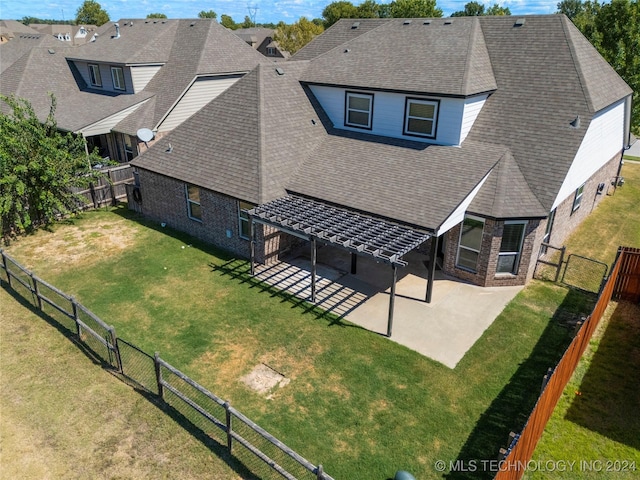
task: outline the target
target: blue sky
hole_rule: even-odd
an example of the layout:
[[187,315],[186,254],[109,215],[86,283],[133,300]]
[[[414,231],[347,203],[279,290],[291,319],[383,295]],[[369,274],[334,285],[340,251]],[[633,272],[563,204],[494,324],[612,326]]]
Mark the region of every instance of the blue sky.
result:
[[[194,0],[97,0],[114,21],[124,18],[144,18],[150,13],[163,13],[170,18],[195,18],[201,10],[214,10],[218,15],[218,20],[223,13],[229,15],[237,22],[242,22],[245,16],[249,14],[250,8],[256,8],[256,21],[260,23],[277,22],[281,20],[291,23],[304,16],[310,19],[320,17],[325,6],[332,2],[328,0],[214,0],[210,1]],[[0,0],[0,19],[20,19],[26,16],[31,16],[46,19],[64,19],[69,20],[75,18],[78,8],[84,0]],[[539,14],[554,13],[557,9],[558,0],[505,0],[496,2],[511,9],[512,14]],[[452,12],[463,9],[468,0],[437,0],[437,6],[443,10],[445,16],[449,16]],[[485,5],[492,5],[495,1],[484,1]],[[361,0],[351,0],[356,6]],[[387,3],[391,0],[377,0],[381,3]]]

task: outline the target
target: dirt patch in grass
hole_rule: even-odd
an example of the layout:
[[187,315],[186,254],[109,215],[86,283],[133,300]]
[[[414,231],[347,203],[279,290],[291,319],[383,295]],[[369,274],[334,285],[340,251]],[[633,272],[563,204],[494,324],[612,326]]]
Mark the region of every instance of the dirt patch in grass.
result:
[[272,390],[286,386],[291,381],[280,373],[264,363],[260,363],[248,374],[242,377],[241,380],[244,383],[250,388],[265,396],[268,399],[273,399]]
[[36,267],[35,261],[46,259],[47,273],[57,273],[71,266],[87,266],[110,257],[118,256],[126,249],[135,244],[139,233],[138,227],[124,219],[119,219],[110,218],[63,225],[65,234],[61,235],[54,232],[40,231],[33,235],[19,239],[11,248],[9,252],[18,256],[26,267],[32,269]]

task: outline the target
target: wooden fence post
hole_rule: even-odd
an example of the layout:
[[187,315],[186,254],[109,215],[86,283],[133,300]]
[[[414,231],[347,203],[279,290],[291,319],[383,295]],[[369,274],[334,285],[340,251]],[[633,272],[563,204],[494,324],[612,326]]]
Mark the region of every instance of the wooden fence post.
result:
[[550,367],[549,367],[546,374],[544,376],[542,381],[541,390],[541,394],[542,394],[552,375],[554,370]]
[[227,401],[225,401],[224,406],[226,414],[226,424],[227,442],[227,446],[230,454],[232,451],[232,439],[233,441],[232,432],[232,415],[230,409],[230,403]]
[[78,305],[75,299],[76,298],[71,297],[72,312],[73,314],[74,320],[76,324],[76,331],[78,338],[80,338],[82,333],[81,327],[79,322]]
[[96,196],[95,187],[92,181],[89,185],[91,198],[94,205],[95,210],[96,209],[98,208],[98,204]]
[[112,206],[116,206],[117,205],[115,188],[113,183],[112,172],[110,168],[107,172],[108,177],[109,181],[109,186],[111,197],[111,202]]
[[164,400],[162,380],[161,366],[159,361],[160,357],[158,352],[155,352],[154,357],[154,362],[158,391],[158,395],[160,399]]
[[36,301],[37,303],[38,309],[42,311],[42,300],[40,296],[40,292],[39,291],[37,278],[35,276],[33,272],[30,275],[32,282],[32,283],[36,297]]
[[7,258],[3,250],[1,253],[2,256],[3,266],[6,274],[9,287],[13,288],[11,281],[11,276],[9,271],[7,262]]
[[324,473],[323,468],[321,464],[319,464],[316,469],[317,479],[318,480],[324,480]]

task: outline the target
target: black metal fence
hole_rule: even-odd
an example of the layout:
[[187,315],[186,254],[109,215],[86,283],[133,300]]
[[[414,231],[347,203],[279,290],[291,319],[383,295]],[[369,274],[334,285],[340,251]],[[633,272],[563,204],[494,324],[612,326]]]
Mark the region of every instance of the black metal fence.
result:
[[75,299],[38,277],[0,249],[0,278],[13,290],[49,316],[76,338],[106,367],[119,372],[127,382],[158,397],[162,401],[184,416],[190,423],[212,439],[223,445],[254,474],[261,478],[334,480],[324,472],[322,465],[314,465],[256,424],[229,404],[206,389],[160,358],[157,352],[153,357],[130,343],[117,337],[114,327],[107,324]]
[[537,261],[534,273],[534,278],[559,282],[565,285],[590,293],[598,294],[605,282],[608,269],[608,265],[603,262],[572,253],[565,260],[566,252],[566,246],[558,247],[548,244],[543,243],[541,249],[541,254]]

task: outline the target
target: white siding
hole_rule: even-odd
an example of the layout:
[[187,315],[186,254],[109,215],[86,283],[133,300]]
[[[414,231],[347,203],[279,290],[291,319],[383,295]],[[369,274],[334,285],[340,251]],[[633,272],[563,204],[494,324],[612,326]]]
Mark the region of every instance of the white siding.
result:
[[146,102],[144,101],[130,107],[86,127],[80,130],[84,137],[110,133],[112,128],[118,123]]
[[622,100],[602,110],[595,115],[590,124],[585,136],[554,203],[551,209],[555,208],[564,200],[571,195],[597,171],[616,155],[622,148],[624,142],[625,126],[625,100]]
[[232,76],[204,77],[198,78],[178,101],[158,125],[157,132],[163,132],[171,130],[180,124],[189,117],[236,82],[242,75],[234,75]]
[[464,110],[461,130],[460,143],[462,143],[466,138],[487,99],[488,95],[481,95],[479,96],[465,99]]
[[146,65],[142,66],[131,66],[131,73],[134,93],[139,93],[145,88],[148,83],[160,69],[162,65]]
[[[461,129],[465,107],[465,99],[451,98],[424,97],[417,95],[383,92],[359,91],[374,95],[372,129],[370,130],[348,127],[344,126],[345,112],[345,91],[352,91],[356,92],[360,90],[311,85],[311,89],[336,128],[363,132],[390,137],[402,138],[444,145],[460,145]],[[431,139],[414,136],[403,135],[405,108],[405,98],[415,98],[440,101],[437,125],[436,138]]]
[[436,235],[440,236],[455,226],[463,221],[466,210],[477,194],[491,172],[489,172],[478,184],[471,192],[449,216],[437,230]]

